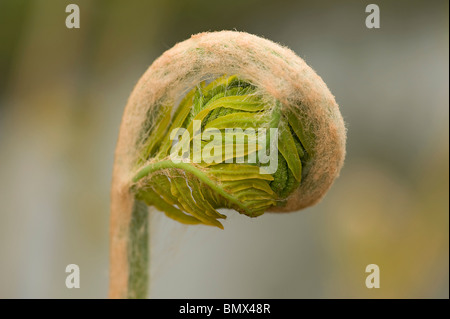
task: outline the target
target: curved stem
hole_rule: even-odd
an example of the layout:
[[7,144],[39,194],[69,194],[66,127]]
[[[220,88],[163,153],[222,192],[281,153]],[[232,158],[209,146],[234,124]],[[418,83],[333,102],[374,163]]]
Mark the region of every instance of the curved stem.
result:
[[128,273],[129,269],[128,264],[128,245],[129,225],[131,218],[133,209],[134,199],[127,186],[120,186],[113,180],[111,194],[110,232],[110,275],[109,298],[126,298],[128,289]]
[[148,213],[145,203],[136,200],[133,195],[126,186],[119,187],[113,183],[111,208],[110,225],[110,277],[109,298],[146,298],[148,287],[148,263],[149,259],[148,252]]
[[135,200],[133,205],[133,209],[129,229],[130,235],[128,245],[128,274],[128,290],[127,294],[129,299],[142,299],[147,297],[148,287],[149,242],[148,221],[149,220],[147,207],[145,203],[141,201]]

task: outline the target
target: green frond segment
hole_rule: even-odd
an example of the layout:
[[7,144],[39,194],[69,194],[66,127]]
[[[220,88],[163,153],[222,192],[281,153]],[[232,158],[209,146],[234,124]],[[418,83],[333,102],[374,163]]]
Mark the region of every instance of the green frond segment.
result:
[[[306,167],[313,155],[314,138],[310,136],[302,125],[301,114],[297,114],[298,110],[284,110],[278,101],[263,96],[255,86],[237,76],[223,76],[208,84],[201,82],[193,89],[189,91],[175,109],[171,106],[161,106],[152,118],[152,123],[143,136],[147,137],[144,142],[136,166],[137,172],[133,179],[132,189],[135,194],[136,199],[165,213],[169,217],[183,224],[202,224],[224,228],[219,220],[227,218],[217,210],[224,208],[229,208],[251,217],[259,216],[272,207],[283,204],[286,200],[299,185],[307,172]],[[275,161],[277,169],[273,172],[268,170],[267,157],[271,151],[276,153]],[[278,149],[270,149],[270,138],[273,133],[270,129],[278,129],[275,141],[278,145]]]

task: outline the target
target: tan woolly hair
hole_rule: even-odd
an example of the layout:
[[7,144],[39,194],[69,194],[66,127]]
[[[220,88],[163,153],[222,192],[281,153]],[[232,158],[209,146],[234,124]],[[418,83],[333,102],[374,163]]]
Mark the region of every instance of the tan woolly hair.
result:
[[189,39],[177,44],[167,51],[152,64],[138,82],[131,95],[125,110],[116,151],[116,161],[113,187],[120,187],[119,193],[128,189],[132,177],[136,172],[135,164],[137,159],[142,129],[153,125],[152,110],[161,106],[175,104],[189,90],[203,80],[219,77],[225,74],[236,75],[250,82],[266,94],[278,100],[282,105],[282,111],[287,108],[298,108],[302,124],[310,130],[309,134],[314,137],[314,154],[309,171],[300,184],[299,188],[289,196],[286,207],[273,207],[271,211],[295,211],[317,203],[324,195],[338,175],[344,161],[345,153],[346,132],[343,119],[333,96],[321,78],[299,57],[291,50],[273,42],[248,33],[232,31],[198,33]]

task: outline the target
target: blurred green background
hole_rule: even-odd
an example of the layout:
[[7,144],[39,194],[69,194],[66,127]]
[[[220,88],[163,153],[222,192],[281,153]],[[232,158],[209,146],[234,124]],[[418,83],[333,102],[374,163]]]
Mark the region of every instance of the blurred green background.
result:
[[[109,191],[114,149],[123,108],[134,85],[153,60],[176,43],[197,32],[230,29],[250,32],[289,46],[318,72],[336,97],[348,128],[347,160],[340,177],[320,204],[301,212],[281,215],[268,214],[254,220],[229,211],[224,231],[205,227],[184,227],[157,213],[152,215],[152,241],[151,298],[449,298],[449,27],[447,1],[375,1],[381,12],[381,29],[367,29],[365,7],[373,1],[201,1],[119,1],[1,0],[0,7],[0,298],[103,298],[107,296]],[[72,263],[79,264],[81,271],[81,288],[68,290],[65,285],[65,266]],[[366,289],[365,266],[374,263],[380,266],[381,289]],[[70,3],[78,4],[81,11],[81,29],[67,29],[65,8]]]

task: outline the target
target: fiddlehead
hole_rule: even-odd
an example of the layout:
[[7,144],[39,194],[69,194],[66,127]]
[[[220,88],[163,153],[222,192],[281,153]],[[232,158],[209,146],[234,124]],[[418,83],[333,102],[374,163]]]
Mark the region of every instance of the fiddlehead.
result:
[[321,199],[338,175],[345,156],[345,127],[336,102],[323,81],[305,62],[288,49],[267,40],[241,32],[224,31],[199,34],[173,47],[156,60],[139,81],[130,97],[124,113],[116,149],[111,196],[111,297],[146,297],[147,247],[144,243],[147,236],[147,221],[143,203],[156,208],[172,218],[186,224],[205,224],[222,228],[220,208],[231,208],[250,217],[256,217],[267,211],[273,212],[294,211],[313,205]]

